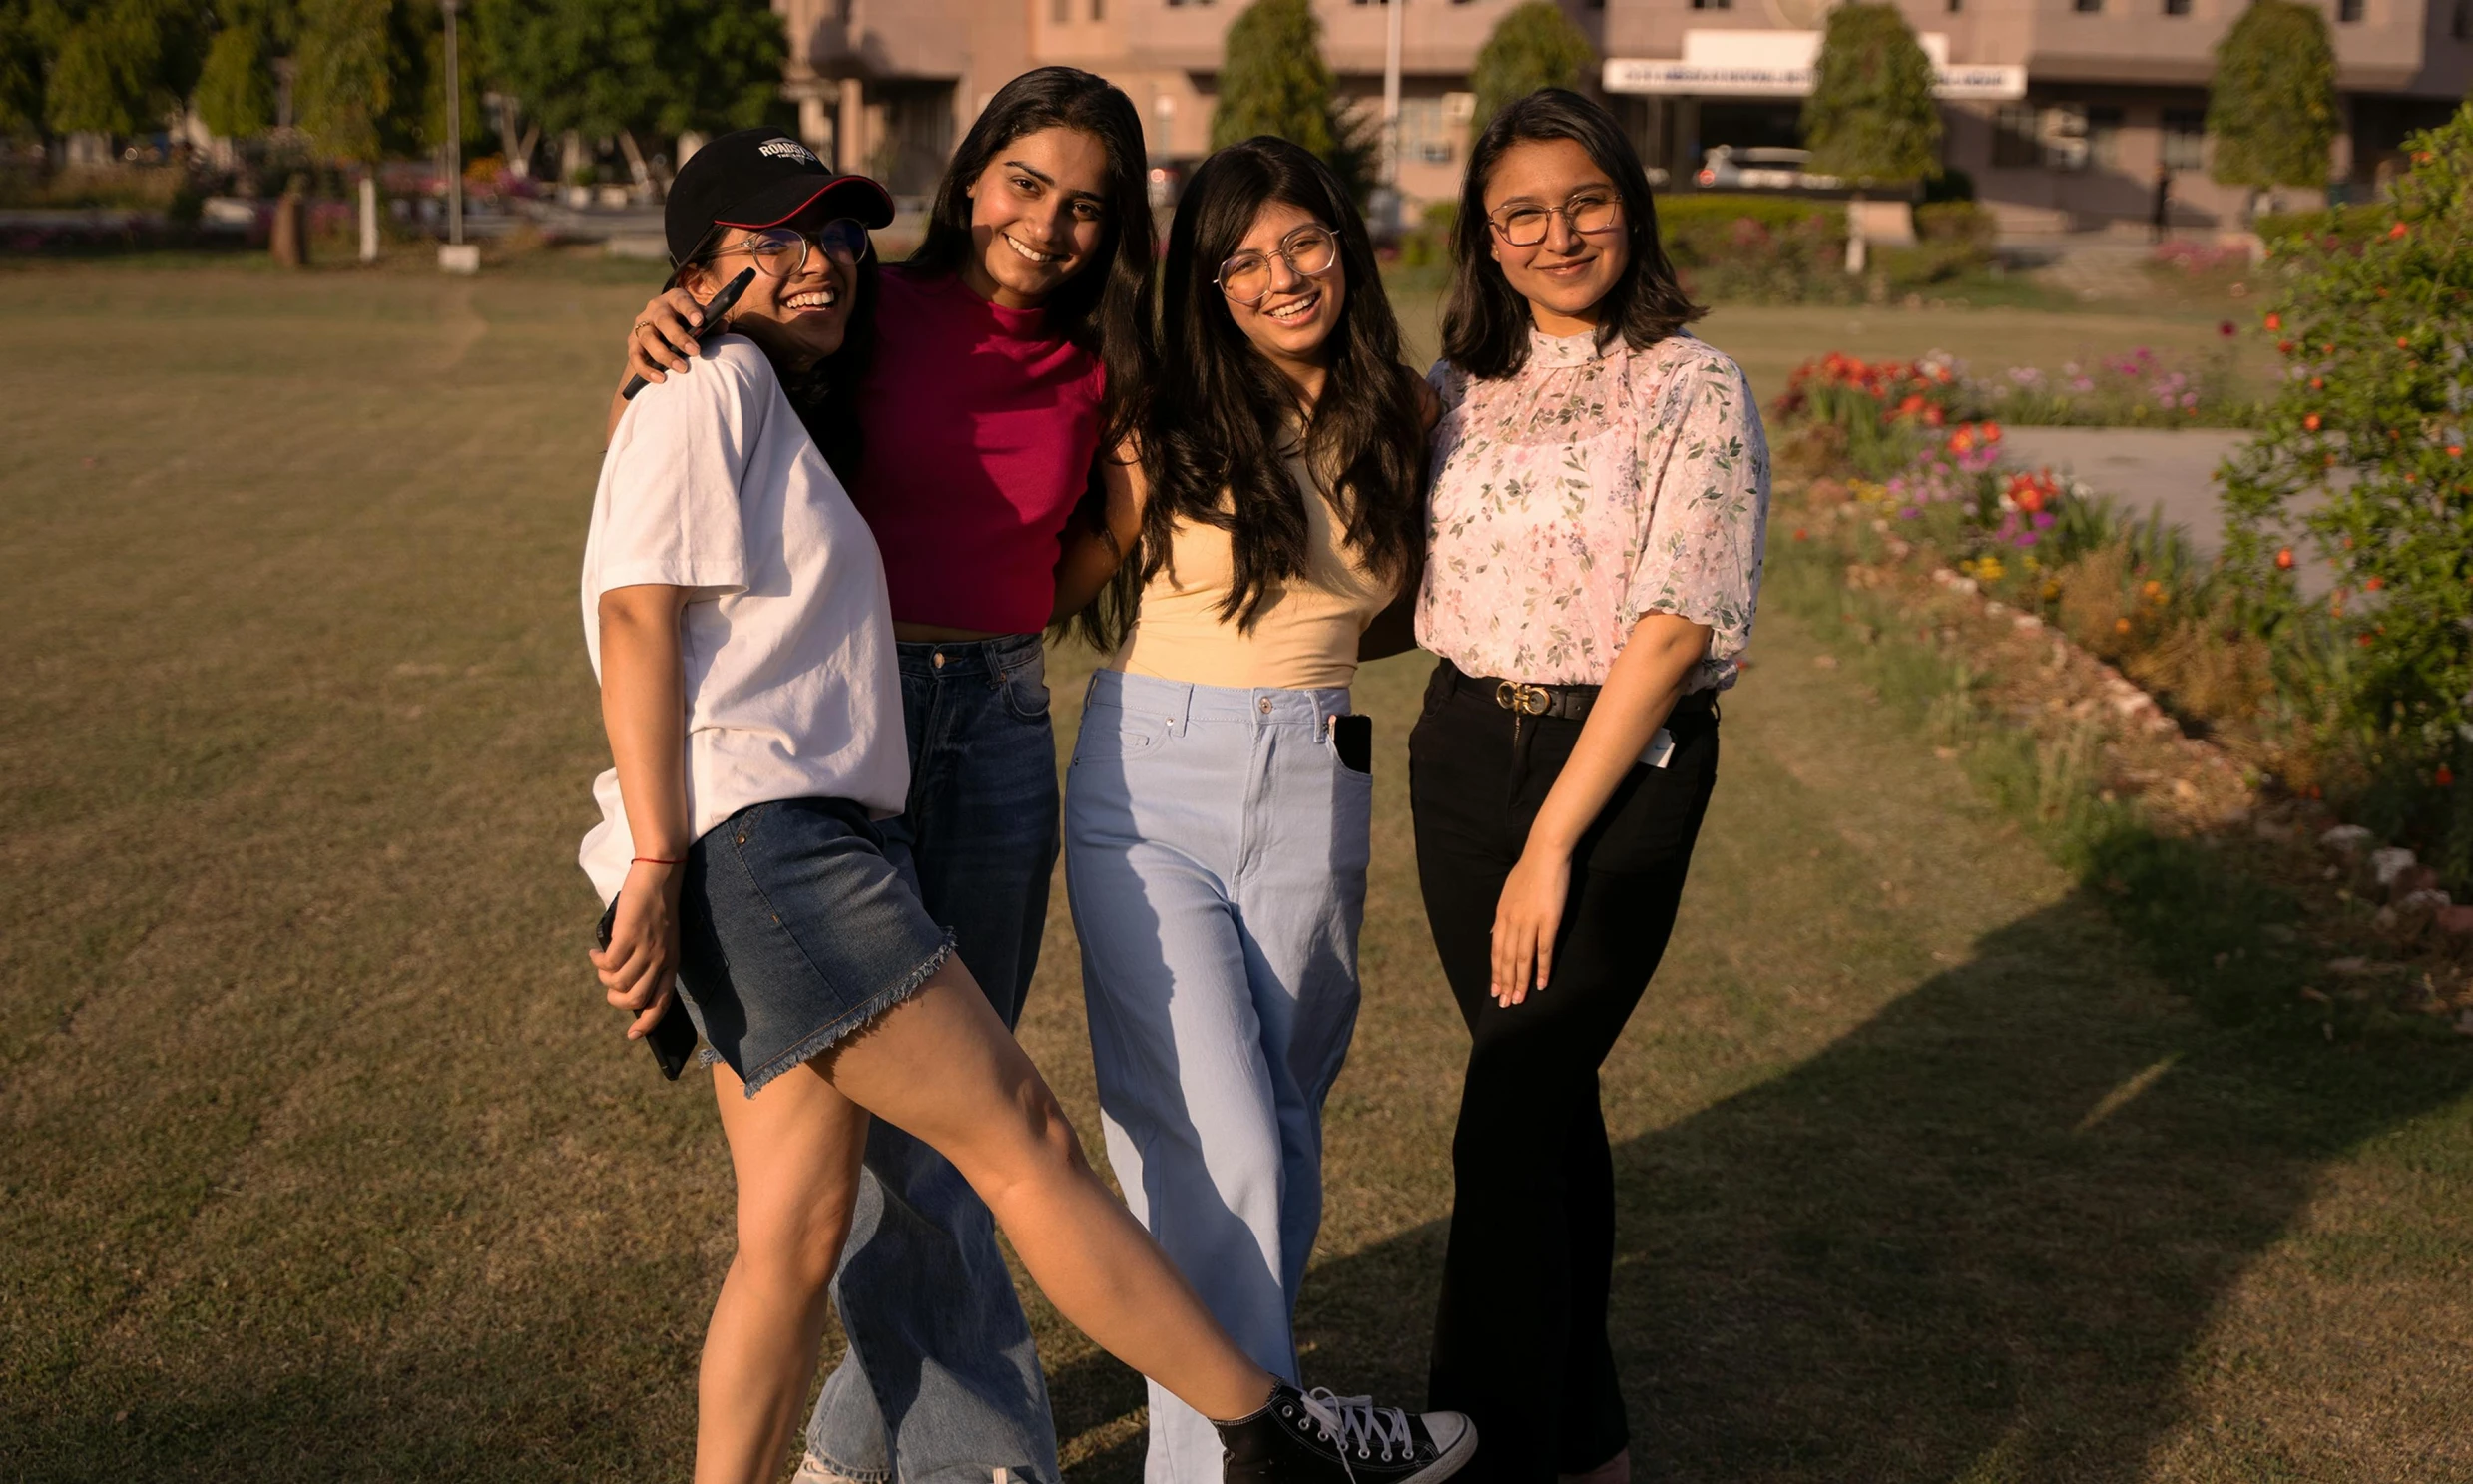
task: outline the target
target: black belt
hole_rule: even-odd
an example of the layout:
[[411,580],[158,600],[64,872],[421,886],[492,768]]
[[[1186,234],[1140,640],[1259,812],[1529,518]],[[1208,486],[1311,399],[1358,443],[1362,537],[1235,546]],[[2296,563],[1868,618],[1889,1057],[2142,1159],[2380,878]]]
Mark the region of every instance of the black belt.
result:
[[[1453,690],[1470,689],[1491,699],[1498,707],[1518,717],[1548,717],[1584,722],[1595,704],[1602,687],[1588,684],[1542,685],[1495,678],[1470,677],[1451,666],[1450,673]],[[1714,713],[1717,698],[1714,691],[1692,692],[1676,701],[1669,719]]]

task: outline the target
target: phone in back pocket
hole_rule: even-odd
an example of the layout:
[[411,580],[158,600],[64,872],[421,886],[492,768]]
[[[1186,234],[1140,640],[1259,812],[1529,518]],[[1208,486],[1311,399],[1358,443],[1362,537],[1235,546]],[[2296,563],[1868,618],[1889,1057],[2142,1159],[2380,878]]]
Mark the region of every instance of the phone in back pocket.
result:
[[1355,773],[1371,774],[1371,756],[1372,717],[1360,714],[1334,716],[1330,723],[1334,747],[1342,765]]
[[[668,1080],[675,1081],[680,1077],[696,1049],[698,1034],[674,980],[670,1003],[646,1039],[658,1066]],[[597,930],[597,947],[607,951],[613,934],[617,901],[614,897],[600,919]]]

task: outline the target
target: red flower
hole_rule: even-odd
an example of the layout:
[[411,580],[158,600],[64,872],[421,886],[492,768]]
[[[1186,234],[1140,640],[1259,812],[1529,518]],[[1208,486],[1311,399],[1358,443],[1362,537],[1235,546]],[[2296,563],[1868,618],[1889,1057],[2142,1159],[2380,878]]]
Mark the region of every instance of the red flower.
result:
[[2409,348],[2409,339],[2405,336],[2398,336],[2395,342],[2398,348]]
[[2303,420],[2305,428],[2311,431],[2317,431],[2321,424],[2320,414],[2314,413],[2306,414]]
[[2443,788],[2452,787],[2455,781],[2454,775],[2451,768],[2445,763],[2440,763],[2436,769],[2433,780],[2437,786]]
[[2452,458],[2461,458],[2463,451],[2462,445],[2451,444],[2446,447],[2447,454]]
[[2382,577],[2374,575],[2366,579],[2364,586],[2365,590],[2374,592],[2382,590],[2384,585]]
[[2279,549],[2274,559],[2274,564],[2279,571],[2290,571],[2294,565],[2294,556],[2290,547]]
[[1980,425],[1980,435],[1986,443],[1998,442],[2002,435],[2000,425],[1996,422],[1987,421]]
[[2277,348],[2282,354],[2290,355],[2295,349],[2294,342],[2288,339],[2278,341]]
[[2264,319],[2264,327],[2271,332],[2280,330],[2281,322],[2279,313],[2269,312]]
[[2387,236],[2391,240],[2401,239],[2409,234],[2405,224],[2400,221],[2391,226]]
[[2220,322],[2219,331],[2221,336],[2231,337],[2237,333],[2236,327],[2229,319]]

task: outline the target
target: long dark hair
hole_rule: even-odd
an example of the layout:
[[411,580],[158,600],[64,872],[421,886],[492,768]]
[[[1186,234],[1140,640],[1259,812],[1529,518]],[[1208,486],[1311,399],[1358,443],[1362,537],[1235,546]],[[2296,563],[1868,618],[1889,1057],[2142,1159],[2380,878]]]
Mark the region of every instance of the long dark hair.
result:
[[[836,477],[849,478],[863,451],[863,430],[857,414],[856,389],[873,362],[878,291],[878,263],[872,248],[857,264],[853,279],[854,301],[840,349],[803,371],[775,364],[774,369],[790,405]],[[700,248],[699,253],[674,269],[664,288],[679,287],[697,267],[713,273],[711,248]]]
[[[1290,429],[1301,419],[1305,465],[1324,486],[1350,546],[1374,574],[1408,585],[1422,556],[1422,488],[1426,445],[1417,379],[1402,363],[1398,324],[1384,294],[1365,225],[1345,187],[1326,165],[1290,141],[1261,136],[1218,151],[1195,172],[1174,220],[1163,274],[1160,366],[1140,438],[1150,488],[1137,548],[1122,566],[1093,628],[1104,644],[1120,643],[1133,623],[1142,587],[1167,564],[1177,521],[1217,526],[1230,532],[1235,577],[1221,614],[1249,629],[1274,585],[1304,575],[1309,561],[1306,498],[1287,474]],[[1272,202],[1299,208],[1335,232],[1346,289],[1341,314],[1328,342],[1329,371],[1319,401],[1306,410],[1294,385],[1247,341],[1214,279]]]
[[1443,325],[1444,357],[1475,377],[1492,380],[1519,371],[1529,355],[1529,304],[1513,289],[1491,255],[1485,194],[1492,169],[1513,145],[1562,139],[1578,143],[1617,188],[1629,245],[1628,266],[1600,302],[1596,341],[1602,350],[1619,334],[1635,349],[1646,349],[1707,312],[1686,296],[1662,247],[1646,170],[1622,127],[1601,105],[1565,89],[1542,89],[1499,111],[1475,144],[1464,180],[1453,242],[1454,277]]
[[1146,312],[1157,249],[1145,179],[1146,150],[1140,115],[1127,95],[1101,77],[1071,67],[1049,66],[1018,75],[995,94],[961,141],[938,188],[923,241],[904,266],[906,270],[958,273],[978,249],[973,237],[970,189],[1001,150],[1019,138],[1053,127],[1089,134],[1103,146],[1108,166],[1104,234],[1095,261],[1069,279],[1042,305],[1046,327],[1101,358],[1107,374],[1103,448],[1111,446],[1133,422],[1133,409],[1150,379],[1151,351]]

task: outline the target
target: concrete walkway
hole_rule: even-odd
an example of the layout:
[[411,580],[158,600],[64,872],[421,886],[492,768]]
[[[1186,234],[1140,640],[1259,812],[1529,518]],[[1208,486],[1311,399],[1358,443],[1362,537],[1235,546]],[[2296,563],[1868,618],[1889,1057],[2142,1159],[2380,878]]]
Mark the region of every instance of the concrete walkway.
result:
[[2076,476],[2141,515],[2161,506],[2167,523],[2185,527],[2199,551],[2213,557],[2222,547],[2222,515],[2216,473],[2222,463],[2248,435],[2237,429],[2153,429],[2078,427],[2005,427],[2002,445],[2006,462],[2023,467],[2047,466]]
[[[2223,549],[2224,525],[2218,469],[2249,436],[2244,430],[2004,426],[2004,460],[2011,465],[2073,474],[2142,518],[2160,508],[2167,524],[2182,527],[2201,556],[2212,558]],[[2333,587],[2331,571],[2302,548],[2301,591],[2314,597]],[[2298,508],[2306,511],[2315,501],[2303,501]]]

